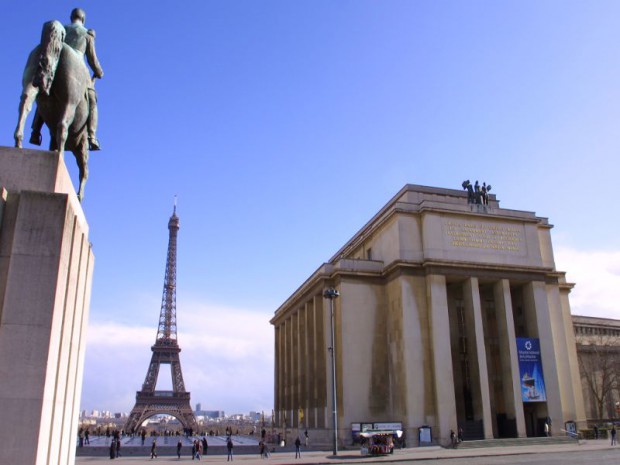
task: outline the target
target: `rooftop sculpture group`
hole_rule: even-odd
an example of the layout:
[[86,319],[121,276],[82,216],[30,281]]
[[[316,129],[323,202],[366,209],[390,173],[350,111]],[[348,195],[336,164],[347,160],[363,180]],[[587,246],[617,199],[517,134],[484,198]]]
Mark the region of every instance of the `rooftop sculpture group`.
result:
[[491,190],[491,185],[486,185],[485,181],[481,187],[476,179],[475,184],[473,187],[469,179],[462,182],[462,187],[468,191],[468,204],[484,205],[488,205],[488,194]]
[[[42,34],[41,43],[30,53],[22,79],[23,88],[20,101],[18,123],[14,134],[15,146],[21,149],[25,122],[35,100],[37,108],[32,127],[33,131],[30,142],[36,145],[41,145],[41,129],[44,122],[49,127],[51,139],[50,150],[56,150],[63,156],[65,148],[74,154],[79,170],[79,183],[78,198],[82,201],[86,181],[88,177],[88,164],[89,150],[100,150],[96,134],[98,120],[97,109],[97,100],[94,86],[95,78],[103,78],[103,71],[98,61],[95,50],[95,32],[84,27],[86,14],[82,9],[76,8],[71,13],[71,24],[66,26],[57,21],[50,21],[44,24]],[[92,79],[84,60],[85,56],[93,72]]]

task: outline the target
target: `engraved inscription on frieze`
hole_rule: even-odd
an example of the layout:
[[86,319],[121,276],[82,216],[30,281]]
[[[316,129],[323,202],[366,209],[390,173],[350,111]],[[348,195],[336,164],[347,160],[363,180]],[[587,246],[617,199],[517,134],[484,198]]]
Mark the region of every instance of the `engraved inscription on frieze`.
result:
[[522,226],[481,222],[473,222],[449,220],[444,223],[444,228],[445,238],[449,245],[458,248],[485,249],[489,251],[499,251],[513,253],[520,253],[524,252],[524,231]]

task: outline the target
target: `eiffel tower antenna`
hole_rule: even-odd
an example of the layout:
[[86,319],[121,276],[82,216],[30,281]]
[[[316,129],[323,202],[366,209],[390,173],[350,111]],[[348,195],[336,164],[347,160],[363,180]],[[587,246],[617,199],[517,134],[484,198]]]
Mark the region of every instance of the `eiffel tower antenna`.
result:
[[[151,347],[152,357],[142,389],[136,393],[136,403],[124,428],[127,433],[136,432],[145,420],[155,415],[166,414],[176,417],[181,423],[185,429],[195,430],[197,426],[196,419],[190,405],[190,393],[186,392],[179,358],[180,348],[177,341],[176,286],[177,237],[180,226],[179,218],[176,214],[177,201],[175,196],[173,213],[168,222],[169,240],[161,307],[157,334],[155,344]],[[160,368],[162,364],[170,365],[173,391],[156,391],[156,385]]]

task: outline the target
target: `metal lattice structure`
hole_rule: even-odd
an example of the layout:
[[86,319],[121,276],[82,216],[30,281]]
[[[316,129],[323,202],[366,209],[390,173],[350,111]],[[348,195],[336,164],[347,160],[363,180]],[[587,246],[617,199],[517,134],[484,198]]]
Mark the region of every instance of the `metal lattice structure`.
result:
[[[164,284],[157,336],[155,344],[151,347],[152,357],[142,388],[136,395],[136,403],[131,412],[124,429],[129,433],[137,431],[145,420],[155,415],[162,414],[172,415],[180,421],[184,428],[195,430],[197,425],[195,416],[190,405],[190,393],[186,392],[179,357],[180,349],[177,338],[176,299],[176,270],[177,238],[179,223],[175,205],[174,211],[168,223],[169,235],[169,240]],[[156,385],[161,364],[170,365],[173,389],[169,391],[156,391]]]

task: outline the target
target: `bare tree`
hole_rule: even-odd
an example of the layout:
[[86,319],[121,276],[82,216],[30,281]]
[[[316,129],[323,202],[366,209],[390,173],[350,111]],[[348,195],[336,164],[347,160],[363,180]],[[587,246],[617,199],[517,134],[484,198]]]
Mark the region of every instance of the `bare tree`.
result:
[[620,385],[620,378],[618,372],[620,368],[620,337],[601,334],[581,335],[576,337],[577,349],[581,377],[590,395],[596,410],[596,414],[598,419],[614,416],[614,398],[618,398],[618,389]]

